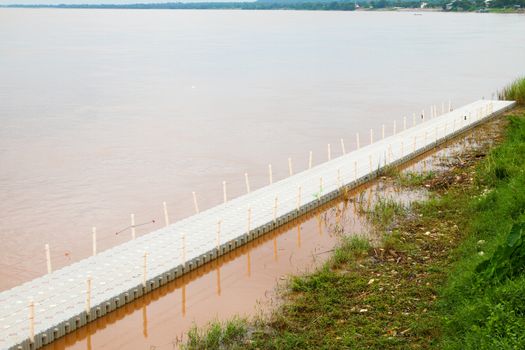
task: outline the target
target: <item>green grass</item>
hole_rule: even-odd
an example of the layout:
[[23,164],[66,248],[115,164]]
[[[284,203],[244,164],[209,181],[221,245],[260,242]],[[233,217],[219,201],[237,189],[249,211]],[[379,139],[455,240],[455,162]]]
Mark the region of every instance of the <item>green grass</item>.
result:
[[245,319],[235,318],[223,324],[217,321],[210,323],[204,330],[200,330],[196,327],[193,327],[188,333],[188,341],[180,348],[184,350],[196,350],[229,349],[244,349],[244,342],[246,339],[248,328],[248,324]]
[[477,184],[484,189],[481,194],[470,200],[465,211],[467,218],[465,224],[468,235],[455,252],[458,259],[450,271],[447,285],[443,288],[440,300],[440,309],[445,331],[441,344],[444,349],[525,349],[525,293],[525,276],[521,273],[510,276],[502,275],[495,280],[493,274],[484,273],[478,266],[500,248],[507,245],[507,238],[513,225],[525,221],[525,119],[511,118],[506,139],[502,145],[491,152],[488,158],[478,166],[477,177]]
[[504,88],[499,97],[504,100],[512,100],[516,101],[520,105],[525,105],[525,77],[517,79],[512,83]]
[[382,197],[379,197],[372,210],[364,212],[367,218],[376,228],[383,230],[388,230],[392,224],[395,224],[397,218],[402,217],[407,210],[403,204],[396,201],[390,198],[386,199]]
[[370,248],[370,244],[368,240],[363,238],[353,236],[351,237],[343,237],[342,242],[339,247],[335,250],[333,255],[331,258],[331,263],[334,268],[337,268],[354,260],[356,256],[361,255],[367,252]]
[[398,183],[403,186],[410,187],[415,187],[423,185],[428,181],[435,177],[435,174],[432,170],[427,172],[403,172],[398,174],[397,179]]
[[398,175],[400,171],[398,167],[397,166],[388,165],[384,167],[383,167],[379,173],[378,175],[381,176],[395,177]]

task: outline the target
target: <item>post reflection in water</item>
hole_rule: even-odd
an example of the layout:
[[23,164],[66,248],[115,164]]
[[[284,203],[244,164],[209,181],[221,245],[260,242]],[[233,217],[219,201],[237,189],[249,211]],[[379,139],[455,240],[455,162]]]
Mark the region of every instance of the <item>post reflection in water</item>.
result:
[[277,244],[277,240],[276,236],[273,240],[273,247],[274,259],[277,263],[278,259]]
[[148,338],[148,328],[147,309],[147,304],[144,304],[142,308],[143,329],[143,334],[145,338]]
[[217,264],[216,275],[217,293],[218,296],[221,296],[221,281],[220,270],[220,266],[221,265]]
[[182,309],[182,316],[185,317],[186,315],[186,283],[184,283],[181,289],[182,299],[181,305]]
[[251,277],[251,258],[250,253],[248,250],[246,257],[247,255],[247,276],[250,277]]
[[301,224],[297,225],[297,247],[300,248],[301,248],[301,225],[299,225]]

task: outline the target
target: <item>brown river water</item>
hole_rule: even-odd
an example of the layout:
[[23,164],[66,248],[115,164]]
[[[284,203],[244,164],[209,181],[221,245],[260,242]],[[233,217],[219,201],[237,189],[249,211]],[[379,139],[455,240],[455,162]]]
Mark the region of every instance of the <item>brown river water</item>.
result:
[[[292,157],[295,173],[306,167],[310,149],[314,154],[314,163],[326,160],[326,144],[331,143],[333,156],[340,154],[339,139],[344,138],[347,150],[355,148],[355,132],[365,133],[402,118],[443,103],[458,106],[491,94],[515,77],[525,74],[525,17],[518,15],[414,13],[367,13],[278,11],[188,11],[0,9],[0,242],[0,291],[46,273],[44,245],[49,242],[54,269],[87,257],[91,251],[91,226],[97,226],[99,252],[129,239],[130,231],[114,234],[129,225],[130,213],[134,213],[138,224],[156,221],[136,229],[142,235],[162,226],[162,202],[166,200],[172,222],[193,213],[192,191],[196,192],[201,209],[222,202],[222,180],[227,181],[230,198],[244,193],[244,172],[249,173],[252,189],[267,184],[267,163],[273,164],[274,180],[288,175],[287,157]],[[254,314],[260,300],[272,301],[271,292],[283,275],[309,269],[326,256],[336,240],[333,230],[336,208],[326,213],[269,236],[146,297],[143,302],[132,304],[55,343],[56,347],[102,348],[168,346],[194,322],[202,324],[217,316],[223,319],[234,314]],[[344,210],[348,223],[344,232],[364,232],[351,210]]]

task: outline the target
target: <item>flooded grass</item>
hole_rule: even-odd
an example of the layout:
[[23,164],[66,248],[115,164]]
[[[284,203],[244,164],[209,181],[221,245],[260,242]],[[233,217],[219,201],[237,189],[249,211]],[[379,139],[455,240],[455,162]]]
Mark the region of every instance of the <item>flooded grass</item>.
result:
[[188,339],[187,343],[182,345],[181,350],[224,349],[243,349],[242,345],[247,337],[248,323],[246,319],[234,318],[224,323],[217,321],[211,322],[207,327],[206,331],[204,332],[196,327],[193,327],[188,333]]
[[402,217],[407,209],[403,203],[396,200],[392,198],[387,198],[379,197],[373,207],[371,211],[366,211],[365,214],[369,222],[377,229],[384,231],[391,230],[391,226],[396,224],[397,220]]
[[433,179],[436,175],[434,171],[430,170],[425,172],[415,172],[411,171],[407,172],[399,173],[396,180],[401,186],[412,187],[418,187],[424,185],[428,181]]

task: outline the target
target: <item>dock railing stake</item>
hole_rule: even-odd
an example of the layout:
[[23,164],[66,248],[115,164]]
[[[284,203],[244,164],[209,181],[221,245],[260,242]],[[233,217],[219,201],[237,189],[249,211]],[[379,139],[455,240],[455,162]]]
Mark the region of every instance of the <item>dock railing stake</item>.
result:
[[169,216],[167,206],[167,204],[164,200],[163,204],[163,208],[165,224],[166,227],[169,226]]
[[248,173],[245,173],[244,176],[245,177],[246,191],[248,193],[250,193],[250,185],[249,180]]
[[87,288],[86,295],[86,314],[90,315],[91,305],[91,297],[92,281],[92,277],[90,276],[88,276],[86,283]]
[[143,283],[142,283],[144,288],[146,287],[147,277],[147,257],[148,253],[145,251],[143,255]]
[[220,254],[221,237],[221,226],[222,220],[219,220],[217,223],[217,249]]
[[50,253],[50,249],[49,244],[45,244],[45,253],[46,257],[47,269],[48,274],[52,273],[52,269]]
[[227,201],[227,185],[226,181],[224,181],[222,182],[223,188],[223,200],[225,204]]
[[329,162],[331,159],[331,145],[329,144],[327,144],[327,156]]
[[93,256],[97,255],[97,236],[96,227],[92,227],[92,250]]
[[345,155],[346,153],[345,146],[343,138],[340,139],[342,154]]
[[135,220],[135,216],[134,214],[130,214],[131,222],[131,231],[132,239],[134,240],[136,237]]
[[276,221],[277,214],[278,200],[278,196],[276,196],[274,200],[273,213],[273,220],[275,224]]
[[298,186],[297,200],[296,207],[297,211],[299,211],[301,204],[301,197],[302,187],[300,186]]
[[268,165],[269,175],[269,184],[271,185],[273,182],[272,165],[271,164]]
[[186,261],[186,235],[185,233],[181,233],[181,244],[182,246],[181,257],[182,259],[181,264],[185,269]]
[[251,231],[251,218],[252,210],[250,206],[248,209],[247,227],[247,233],[248,235]]
[[194,206],[195,211],[198,215],[199,211],[199,208],[197,200],[196,194],[193,190],[192,193],[192,194]]
[[31,299],[29,305],[29,338],[31,343],[34,343],[35,339],[34,322],[35,324],[35,308],[34,301],[35,300]]
[[288,164],[289,172],[289,176],[292,176],[293,174],[292,159],[290,158],[288,158]]
[[398,121],[394,120],[393,125],[393,135],[396,135],[397,131],[396,128],[397,130],[397,122]]
[[313,157],[313,153],[311,150],[309,153],[309,169],[313,168],[312,167]]

